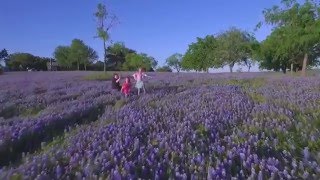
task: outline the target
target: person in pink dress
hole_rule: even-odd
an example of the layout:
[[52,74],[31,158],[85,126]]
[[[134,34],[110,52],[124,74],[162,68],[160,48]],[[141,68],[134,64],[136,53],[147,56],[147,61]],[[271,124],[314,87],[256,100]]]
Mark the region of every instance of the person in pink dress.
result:
[[133,76],[136,82],[135,86],[138,90],[138,96],[140,93],[140,91],[142,88],[145,94],[146,92],[143,80],[144,77],[151,77],[149,76],[145,73],[143,72],[142,68],[139,68],[138,72],[134,73]]

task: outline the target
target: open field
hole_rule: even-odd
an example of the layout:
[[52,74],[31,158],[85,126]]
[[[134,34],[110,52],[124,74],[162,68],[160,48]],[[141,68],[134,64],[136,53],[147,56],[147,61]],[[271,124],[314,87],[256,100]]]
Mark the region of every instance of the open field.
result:
[[21,179],[108,179],[127,179],[131,178],[156,179],[239,179],[293,178],[320,179],[320,76],[302,78],[286,76],[270,73],[223,73],[219,74],[165,73],[151,73],[146,85],[147,93],[139,96],[135,94],[126,100],[119,92],[111,91],[111,82],[106,80],[110,77],[89,72],[27,72],[22,73],[10,73],[0,76],[0,179],[16,178]]

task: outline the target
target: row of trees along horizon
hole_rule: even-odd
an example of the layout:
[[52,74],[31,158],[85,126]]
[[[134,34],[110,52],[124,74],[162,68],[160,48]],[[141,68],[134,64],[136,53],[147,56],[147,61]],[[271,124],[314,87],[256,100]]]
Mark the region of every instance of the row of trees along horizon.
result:
[[53,52],[54,59],[48,58],[38,57],[28,53],[17,53],[9,54],[4,48],[0,53],[0,60],[5,61],[9,70],[26,70],[26,68],[34,68],[38,70],[46,70],[46,63],[50,61],[56,61],[62,70],[94,70],[131,71],[135,70],[139,67],[143,67],[148,71],[158,70],[159,71],[171,71],[171,69],[178,71],[184,70],[203,71],[207,72],[211,68],[221,68],[229,65],[231,73],[236,64],[247,66],[249,70],[254,64],[258,63],[260,69],[279,71],[286,73],[287,69],[291,71],[301,71],[301,75],[305,76],[307,67],[319,66],[320,50],[320,4],[313,0],[307,0],[300,4],[295,0],[282,0],[280,5],[276,5],[263,11],[264,20],[257,23],[255,30],[259,29],[264,25],[272,26],[272,32],[261,42],[257,41],[254,34],[236,27],[232,27],[215,35],[208,35],[204,37],[197,37],[196,42],[192,42],[184,54],[175,53],[166,59],[166,65],[157,69],[158,61],[154,58],[144,53],[138,53],[134,50],[129,48],[122,42],[111,43],[109,31],[117,24],[117,17],[109,12],[104,4],[98,4],[97,9],[94,15],[97,21],[97,38],[101,39],[103,43],[103,60],[100,62],[96,51],[79,39],[73,39],[69,45],[62,45],[57,47]]

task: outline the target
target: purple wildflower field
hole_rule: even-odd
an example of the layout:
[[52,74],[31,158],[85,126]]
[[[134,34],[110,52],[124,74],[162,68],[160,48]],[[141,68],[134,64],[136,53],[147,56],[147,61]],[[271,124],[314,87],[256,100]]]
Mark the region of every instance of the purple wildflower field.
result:
[[22,73],[8,73],[0,77],[0,179],[149,179],[274,179],[320,179],[320,77],[295,77],[284,75],[279,76],[272,73],[223,73],[219,74],[199,73],[151,73],[152,78],[148,79],[146,83],[147,93],[137,96],[133,86],[133,95],[126,99],[118,92],[111,89],[111,82],[106,80],[89,80],[85,78],[92,72],[26,72]]

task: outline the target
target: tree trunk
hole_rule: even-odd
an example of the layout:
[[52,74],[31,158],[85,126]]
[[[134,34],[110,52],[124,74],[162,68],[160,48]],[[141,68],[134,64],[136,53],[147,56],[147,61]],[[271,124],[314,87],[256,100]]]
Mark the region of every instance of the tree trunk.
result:
[[78,72],[80,69],[80,64],[81,63],[77,62],[77,66]]
[[248,66],[248,72],[250,72],[251,66]]
[[85,72],[87,70],[86,65],[85,63],[84,66]]
[[233,73],[233,66],[235,65],[229,65],[230,73]]
[[282,66],[281,69],[284,74],[286,74],[286,68],[287,70],[286,66]]
[[103,43],[104,47],[104,72],[106,72],[106,55],[107,57],[106,48],[106,42],[105,39]]
[[308,59],[308,55],[309,54],[305,53],[303,61],[302,71],[301,72],[301,76],[306,76],[306,68]]
[[291,63],[291,67],[290,70],[291,68],[290,72],[292,76],[293,73],[293,63]]

